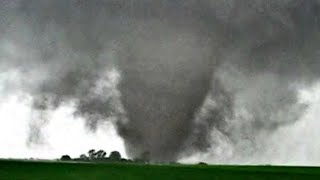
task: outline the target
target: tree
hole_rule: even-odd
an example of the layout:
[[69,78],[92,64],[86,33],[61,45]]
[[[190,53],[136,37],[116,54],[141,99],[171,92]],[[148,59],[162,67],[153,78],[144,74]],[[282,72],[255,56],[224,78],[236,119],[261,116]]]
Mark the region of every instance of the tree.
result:
[[70,156],[68,155],[65,155],[61,156],[60,160],[65,161],[67,161],[72,160]]
[[90,159],[94,159],[95,155],[95,151],[96,150],[92,149],[88,151],[88,155]]
[[100,150],[95,153],[95,157],[99,159],[106,158],[104,157],[108,154],[103,150]]
[[85,154],[81,154],[79,158],[81,159],[79,160],[88,160],[89,159]]
[[103,152],[101,158],[105,158],[107,154],[106,152]]
[[110,160],[115,161],[120,161],[121,159],[121,155],[118,151],[115,151],[111,152],[111,153],[109,157]]
[[203,162],[199,162],[198,165],[207,165],[207,163]]

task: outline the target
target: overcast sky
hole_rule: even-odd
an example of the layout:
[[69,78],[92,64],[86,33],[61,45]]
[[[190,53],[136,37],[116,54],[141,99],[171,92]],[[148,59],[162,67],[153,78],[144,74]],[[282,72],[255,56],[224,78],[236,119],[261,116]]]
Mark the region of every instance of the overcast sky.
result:
[[320,25],[319,16],[320,0],[302,1],[298,0],[272,1],[250,0],[246,1],[226,0],[170,0],[158,2],[147,0],[132,1],[102,0],[83,1],[47,0],[0,0],[0,158],[57,158],[66,153],[75,158],[91,149],[103,149],[108,152],[118,150],[125,157],[125,149],[129,157],[140,158],[147,152],[152,161],[169,162],[179,160],[186,162],[206,161],[211,163],[280,164],[320,165],[319,121],[320,103],[320,60]]

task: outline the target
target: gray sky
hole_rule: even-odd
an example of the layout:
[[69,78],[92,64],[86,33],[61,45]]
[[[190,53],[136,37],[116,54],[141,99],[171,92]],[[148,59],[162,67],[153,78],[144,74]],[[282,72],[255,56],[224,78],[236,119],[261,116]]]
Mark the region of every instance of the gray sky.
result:
[[118,0],[93,0],[89,1],[75,0],[2,0],[0,4],[0,72],[1,120],[0,143],[6,143],[0,151],[0,157],[34,156],[47,158],[67,153],[76,156],[90,148],[102,148],[107,151],[118,150],[134,158],[150,152],[150,158],[155,161],[196,160],[226,163],[259,163],[314,164],[319,161],[318,126],[317,114],[319,101],[320,57],[319,47],[320,41],[320,0],[303,1],[299,0],[248,0],[244,1],[230,0],[165,0],[161,1],[141,0],[132,1]]

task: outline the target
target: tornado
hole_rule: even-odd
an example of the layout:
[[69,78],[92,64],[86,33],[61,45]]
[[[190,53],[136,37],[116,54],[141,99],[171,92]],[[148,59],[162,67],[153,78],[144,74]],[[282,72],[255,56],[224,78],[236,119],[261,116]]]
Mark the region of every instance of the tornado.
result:
[[138,39],[129,43],[125,56],[119,59],[118,66],[121,72],[121,80],[119,85],[119,89],[121,93],[121,99],[129,122],[119,126],[120,135],[124,138],[127,149],[127,153],[132,157],[142,157],[147,153],[151,161],[173,161],[177,160],[178,154],[185,148],[184,144],[190,135],[193,128],[193,120],[196,112],[202,104],[209,90],[213,71],[213,65],[214,61],[210,41],[201,39],[195,32],[162,27],[161,31],[155,29],[149,24],[144,24],[142,32],[130,35]]

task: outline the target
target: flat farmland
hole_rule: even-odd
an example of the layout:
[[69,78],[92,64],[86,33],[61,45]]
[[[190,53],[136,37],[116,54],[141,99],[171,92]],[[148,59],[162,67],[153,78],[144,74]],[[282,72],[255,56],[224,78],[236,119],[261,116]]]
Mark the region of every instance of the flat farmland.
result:
[[28,179],[32,180],[39,179],[57,180],[70,179],[81,180],[96,179],[94,180],[103,179],[139,180],[141,179],[164,180],[197,180],[206,179],[210,180],[215,179],[247,179],[245,180],[269,179],[273,180],[280,179],[282,180],[287,179],[320,179],[320,168],[316,167],[304,167],[270,166],[235,166],[213,165],[147,165],[137,164],[105,163],[90,163],[58,162],[25,161],[8,160],[0,160],[0,180],[13,179]]

